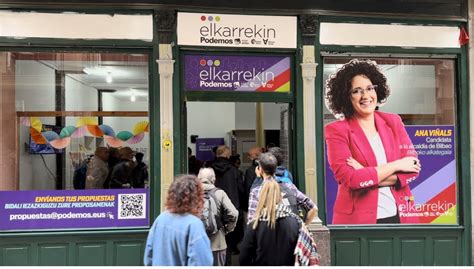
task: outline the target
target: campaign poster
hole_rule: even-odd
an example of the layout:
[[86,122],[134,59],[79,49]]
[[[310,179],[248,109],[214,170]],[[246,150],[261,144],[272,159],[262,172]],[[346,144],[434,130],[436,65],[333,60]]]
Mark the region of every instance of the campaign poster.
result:
[[71,230],[82,229],[134,228],[149,227],[149,189],[102,189],[100,190],[78,190],[4,191],[0,191],[0,231],[47,230],[56,230],[67,229]]
[[[412,195],[412,197],[407,197],[410,202],[398,204],[398,209],[400,216],[416,219],[416,223],[421,224],[458,224],[457,210],[456,159],[454,126],[422,125],[405,126],[405,127],[416,151],[422,167],[418,177],[409,183]],[[329,166],[326,158],[325,170],[326,174],[326,202],[327,224],[332,224],[334,203],[337,195],[338,186],[333,173]]]
[[221,145],[224,145],[224,138],[197,138],[196,141],[196,158],[202,162],[209,161],[213,160],[215,158],[213,150],[214,147],[217,147]]
[[253,56],[205,55],[184,55],[184,72],[183,77],[186,91],[226,91],[249,92],[275,92],[286,93],[291,90],[291,64],[290,57],[284,56]]

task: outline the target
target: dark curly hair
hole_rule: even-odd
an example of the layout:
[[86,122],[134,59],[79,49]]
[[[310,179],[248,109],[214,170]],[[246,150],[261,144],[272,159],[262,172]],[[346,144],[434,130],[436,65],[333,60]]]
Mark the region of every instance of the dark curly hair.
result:
[[204,193],[202,183],[198,180],[196,176],[192,175],[182,175],[175,178],[169,189],[165,204],[166,209],[172,213],[189,213],[194,215],[200,217],[202,213],[203,203],[203,199]]
[[345,64],[335,73],[331,75],[326,82],[326,105],[331,112],[337,117],[342,114],[346,118],[351,118],[355,112],[351,102],[351,96],[352,80],[355,76],[360,75],[368,78],[375,85],[377,85],[376,91],[378,103],[379,104],[385,103],[390,94],[390,89],[387,84],[387,80],[384,74],[380,70],[375,62],[370,60],[362,60],[354,59]]

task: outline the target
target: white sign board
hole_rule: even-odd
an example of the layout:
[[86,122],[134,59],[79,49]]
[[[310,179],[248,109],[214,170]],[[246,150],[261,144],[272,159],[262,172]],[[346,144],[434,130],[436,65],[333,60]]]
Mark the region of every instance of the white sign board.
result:
[[294,16],[266,16],[244,15],[216,14],[190,13],[184,13],[178,12],[178,19],[177,29],[178,39],[178,45],[205,46],[234,47],[271,48],[296,48],[297,42],[297,18]]

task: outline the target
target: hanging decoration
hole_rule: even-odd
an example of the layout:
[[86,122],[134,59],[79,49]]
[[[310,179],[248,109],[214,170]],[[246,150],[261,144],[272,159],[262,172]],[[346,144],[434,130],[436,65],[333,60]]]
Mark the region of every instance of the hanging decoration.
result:
[[465,26],[460,26],[459,42],[460,46],[461,46],[465,45],[469,43],[469,36],[465,28],[463,27]]
[[99,125],[97,119],[93,117],[80,117],[77,121],[75,126],[67,126],[62,129],[59,134],[53,131],[48,131],[42,132],[42,127],[43,125],[40,119],[36,117],[23,117],[19,120],[24,126],[28,126],[31,138],[36,144],[48,144],[57,149],[62,149],[70,145],[71,138],[78,138],[83,137],[89,134],[95,137],[103,137],[108,146],[116,148],[121,147],[126,143],[131,144],[135,144],[139,143],[143,140],[145,133],[149,133],[149,125],[148,121],[141,121],[136,123],[132,131],[121,131],[116,134],[112,127],[105,125]]

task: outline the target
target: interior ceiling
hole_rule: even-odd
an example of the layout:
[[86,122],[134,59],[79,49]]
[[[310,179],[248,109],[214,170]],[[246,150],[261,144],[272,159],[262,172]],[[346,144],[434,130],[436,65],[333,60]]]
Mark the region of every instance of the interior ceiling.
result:
[[[64,53],[42,52],[16,52],[11,56],[17,61],[36,61],[55,70],[64,72],[66,76],[71,78],[81,83],[86,86],[99,90],[115,90],[115,92],[107,93],[121,100],[129,100],[133,94],[137,101],[146,101],[148,97],[148,55],[144,54],[104,53]],[[108,74],[112,79],[111,83],[107,82]]]
[[[56,70],[65,72],[67,76],[87,86],[100,90],[115,90],[111,95],[121,100],[130,100],[131,95],[135,95],[138,101],[146,101],[148,96],[148,67],[146,63],[140,62],[132,62],[102,61],[100,64],[81,61],[62,61],[42,60],[40,62]],[[107,82],[108,74],[112,79],[111,83]]]

